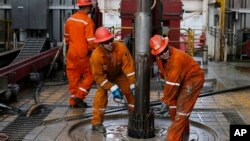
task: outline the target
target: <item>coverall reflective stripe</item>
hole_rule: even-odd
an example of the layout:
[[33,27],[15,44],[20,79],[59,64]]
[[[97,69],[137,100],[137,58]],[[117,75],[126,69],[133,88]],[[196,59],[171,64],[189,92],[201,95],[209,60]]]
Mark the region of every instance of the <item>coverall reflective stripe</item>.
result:
[[[90,58],[90,52],[95,48],[95,44],[93,42],[94,38],[95,40],[94,34],[94,30],[95,26],[92,20],[86,14],[79,10],[78,12],[74,14],[66,21],[65,28],[65,33],[64,35],[66,43],[69,46],[67,54],[66,63],[67,75],[69,83],[69,91],[71,95],[74,95],[80,99],[84,99],[88,92],[91,87],[94,80],[92,75],[91,72],[91,68],[89,60]],[[70,105],[74,105],[74,101],[70,100]]]
[[105,53],[103,48],[99,46],[99,47],[96,48],[92,54],[90,62],[91,62],[92,73],[96,82],[98,86],[97,92],[96,92],[93,105],[93,117],[91,123],[94,125],[98,124],[103,122],[104,112],[102,109],[105,109],[107,105],[108,101],[107,100],[108,96],[107,95],[107,91],[115,84],[117,84],[121,90],[121,91],[125,96],[128,102],[128,104],[134,105],[134,98],[131,92],[130,88],[130,84],[134,84],[135,82],[135,78],[134,71],[135,73],[134,63],[132,58],[127,48],[123,43],[119,42],[114,42],[113,44],[112,42],[113,48],[112,59],[109,59]]
[[170,116],[173,122],[169,128],[167,136],[167,141],[181,141],[185,132],[188,132],[189,128],[189,117],[204,83],[204,71],[202,70],[197,62],[195,62],[193,58],[184,52],[176,48],[170,47],[170,57],[168,61],[164,63],[161,59],[157,58],[157,61],[159,69],[167,83],[164,86],[164,94],[161,100],[170,106],[177,106],[177,109],[171,108],[170,111]]

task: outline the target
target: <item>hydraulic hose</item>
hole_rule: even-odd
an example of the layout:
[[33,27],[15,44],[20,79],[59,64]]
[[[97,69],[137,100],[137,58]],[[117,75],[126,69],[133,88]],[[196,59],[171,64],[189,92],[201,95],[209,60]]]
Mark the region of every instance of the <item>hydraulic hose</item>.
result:
[[[202,93],[200,94],[199,98],[202,97],[210,96],[214,95],[221,94],[228,92],[238,91],[240,90],[249,89],[250,87],[250,85],[246,85],[248,86],[244,86],[232,88],[228,89],[220,90],[212,92]],[[67,116],[63,117],[50,120],[44,122],[44,124],[52,123],[58,121],[64,120],[68,121],[72,120],[79,119],[89,118],[93,116],[92,113],[90,113],[84,114],[86,113],[75,116]],[[122,107],[118,108],[105,111],[105,115],[108,114],[122,111],[127,110],[127,107]],[[155,106],[161,105],[162,103],[161,101],[157,100],[158,101],[154,101],[150,102],[150,107]],[[160,113],[162,113],[161,111]]]
[[0,103],[0,107],[10,110],[11,110],[20,114],[23,114],[23,111],[20,109],[16,107],[12,106],[8,106],[2,103]]
[[51,64],[48,72],[46,78],[49,76],[52,70],[53,66],[55,62],[58,57],[61,50],[62,49],[63,49],[65,42],[64,44],[65,40],[64,42],[65,39],[64,38],[61,46],[60,46]]
[[[204,97],[211,96],[219,94],[224,94],[228,92],[232,92],[241,90],[248,89],[250,88],[250,85],[246,85],[246,86],[235,87],[233,88],[225,89],[211,92],[201,93],[198,98]],[[153,102],[152,103],[151,101],[150,106],[154,106],[159,105],[163,102],[160,101],[155,101]]]
[[246,86],[235,87],[233,88],[225,89],[211,92],[203,93],[200,94],[199,97],[203,97],[215,95],[224,93],[228,92],[232,92],[241,90],[248,89],[250,88],[250,85],[246,85]]
[[9,137],[8,135],[4,133],[0,133],[0,141],[8,141]]
[[[59,86],[68,84],[68,82],[56,83],[51,83],[49,84],[45,82],[38,82],[36,88],[34,97],[35,103],[36,104],[32,106],[28,111],[26,115],[27,117],[31,117],[30,116],[35,109],[36,109],[42,105],[40,102],[39,97],[39,93],[43,85],[44,86]],[[61,45],[57,51],[57,52],[51,64],[48,72],[46,76],[47,79],[50,74],[53,68],[53,66],[58,57],[61,50],[63,49],[63,53],[64,61],[63,63],[65,63],[65,51],[64,51],[66,47],[65,44],[65,39],[63,39],[63,41]]]

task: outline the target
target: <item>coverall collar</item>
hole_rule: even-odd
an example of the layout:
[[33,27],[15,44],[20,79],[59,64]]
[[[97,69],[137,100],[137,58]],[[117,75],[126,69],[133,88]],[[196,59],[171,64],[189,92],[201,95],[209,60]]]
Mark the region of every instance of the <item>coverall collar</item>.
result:
[[88,15],[85,11],[81,10],[76,11],[79,13],[81,13],[87,15]]

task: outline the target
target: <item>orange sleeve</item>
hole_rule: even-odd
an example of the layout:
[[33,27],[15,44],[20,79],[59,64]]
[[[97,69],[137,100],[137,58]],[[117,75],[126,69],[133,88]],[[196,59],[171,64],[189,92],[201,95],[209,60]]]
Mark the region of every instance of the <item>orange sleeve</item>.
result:
[[193,59],[193,58],[184,52],[183,52],[178,49],[172,48],[170,54],[171,55],[169,61],[163,66],[164,70],[165,83],[164,88],[164,95],[162,99],[165,103],[170,104],[170,102],[178,96],[180,88],[181,89],[183,89],[183,87],[182,87],[185,82],[190,81],[190,79],[196,76],[200,76],[202,77],[204,76],[204,72],[203,71],[200,67]]
[[187,56],[185,53],[178,50],[174,48],[171,48],[170,53],[171,55],[169,60],[163,66],[163,73],[165,81],[164,88],[164,95],[162,99],[165,103],[170,104],[170,102],[174,99],[175,99],[178,94],[179,89],[184,78],[188,68],[189,68],[189,64],[187,63],[188,59],[186,56]]
[[95,38],[94,32],[95,26],[95,25],[91,19],[88,21],[88,25],[86,26],[85,33],[87,35],[85,35],[87,39],[88,43],[88,49],[92,51],[97,47],[97,46],[98,45],[93,42]]
[[182,66],[176,62],[174,61],[170,62],[168,62],[167,67],[165,69],[164,75],[165,79],[164,92],[163,101],[169,104],[171,100],[177,96],[177,93],[180,86],[181,80],[182,79],[180,73],[181,75],[182,67]]
[[66,46],[68,46],[69,42],[69,35],[68,31],[67,20],[64,26],[64,35]]
[[103,57],[100,55],[103,53],[101,53],[99,48],[97,47],[96,51],[95,49],[91,56],[90,60],[92,72],[93,78],[94,76],[95,81],[97,84],[98,85],[103,88],[107,90],[109,90],[113,85],[113,83],[108,80],[105,73],[104,74],[103,67]]
[[129,51],[125,45],[123,43],[119,42],[118,41],[118,45],[121,46],[118,48],[122,48],[119,50],[122,50],[122,55],[121,53],[122,61],[122,69],[123,73],[127,76],[128,79],[130,84],[135,84],[135,68],[133,59]]
[[158,67],[158,73],[159,77],[163,79],[164,77],[164,71],[163,67],[162,60],[157,57],[156,56],[156,60]]

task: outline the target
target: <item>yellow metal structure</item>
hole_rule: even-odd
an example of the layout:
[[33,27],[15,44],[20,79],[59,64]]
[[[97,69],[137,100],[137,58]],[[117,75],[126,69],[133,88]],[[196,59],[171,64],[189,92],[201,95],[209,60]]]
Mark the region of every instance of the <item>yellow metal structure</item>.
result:
[[225,17],[225,1],[227,0],[217,0],[217,4],[218,2],[220,6],[220,26],[222,33],[224,31],[224,27]]
[[169,36],[169,31],[174,30],[176,30],[185,31],[187,35],[188,36],[187,41],[179,41],[181,40],[177,41],[171,41],[171,40],[168,42],[175,42],[184,43],[184,44],[186,43],[188,47],[187,48],[186,52],[191,56],[193,57],[194,55],[194,30],[190,29],[192,28],[187,29],[181,28],[171,28],[167,31],[166,36]]
[[194,54],[194,31],[193,30],[189,28],[188,31],[188,54],[192,56],[193,58]]

